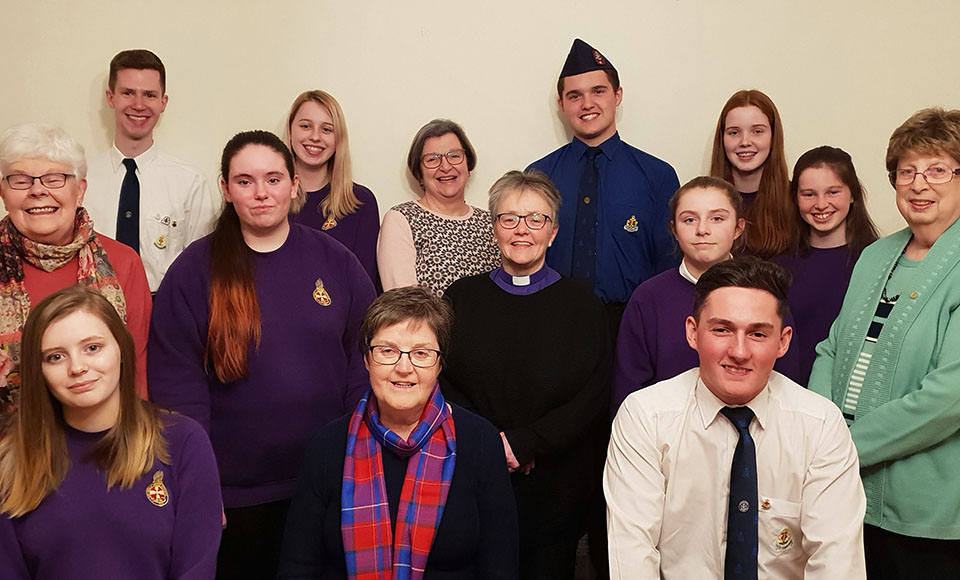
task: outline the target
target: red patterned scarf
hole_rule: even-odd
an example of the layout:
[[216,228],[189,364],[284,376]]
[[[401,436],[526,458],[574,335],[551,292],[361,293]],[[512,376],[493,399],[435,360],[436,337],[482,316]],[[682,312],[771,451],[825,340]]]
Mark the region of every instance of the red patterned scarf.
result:
[[31,308],[31,301],[25,290],[23,261],[49,273],[67,264],[76,256],[78,260],[77,283],[95,288],[105,296],[126,322],[126,308],[123,293],[114,271],[93,229],[93,224],[83,207],[77,209],[73,241],[61,246],[39,243],[22,236],[8,216],[0,220],[0,430],[15,408],[19,381],[20,343],[23,327]]
[[[341,527],[348,575],[351,580],[418,580],[422,578],[436,531],[439,526],[453,475],[456,457],[456,445],[454,423],[450,410],[436,385],[416,427],[408,439],[404,440],[380,424],[376,399],[370,390],[360,401],[350,420],[345,458],[342,491]],[[392,531],[381,453],[383,447],[409,460],[402,488],[395,535]]]

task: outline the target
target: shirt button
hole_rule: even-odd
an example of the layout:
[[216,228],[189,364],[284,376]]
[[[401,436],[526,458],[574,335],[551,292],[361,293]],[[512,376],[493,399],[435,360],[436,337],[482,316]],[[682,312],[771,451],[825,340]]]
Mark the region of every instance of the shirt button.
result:
[[583,199],[584,204],[588,204],[592,201],[591,200],[589,196],[587,196],[583,198]]
[[132,218],[133,215],[131,211],[126,211],[124,215],[125,218]]

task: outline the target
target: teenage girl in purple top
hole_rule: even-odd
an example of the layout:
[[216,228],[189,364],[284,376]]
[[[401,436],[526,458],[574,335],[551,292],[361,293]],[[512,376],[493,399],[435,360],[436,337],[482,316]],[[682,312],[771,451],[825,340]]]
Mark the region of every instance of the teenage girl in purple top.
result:
[[218,561],[217,578],[274,578],[286,513],[307,444],[326,423],[352,410],[369,385],[357,339],[360,320],[375,294],[372,282],[356,257],[347,248],[324,233],[288,220],[289,209],[299,190],[291,152],[279,137],[263,130],[239,133],[226,144],[221,161],[221,188],[227,203],[213,233],[191,244],[170,267],[155,298],[149,345],[148,374],[151,398],[158,404],[191,416],[208,430],[219,465],[226,520]]
[[802,384],[806,385],[814,362],[816,345],[827,337],[830,327],[840,310],[854,266],[862,250],[877,239],[878,233],[867,211],[864,189],[858,178],[850,155],[838,148],[822,146],[803,153],[795,165],[790,191],[798,210],[795,215],[797,238],[791,249],[773,260],[792,272],[793,278],[789,299],[790,308],[795,322],[794,344],[799,345]]
[[101,294],[90,288],[71,286],[46,297],[31,312],[23,331],[20,405],[0,443],[0,578],[14,580],[133,578],[148,580],[213,579],[221,530],[221,501],[216,465],[210,442],[200,426],[188,417],[161,412],[135,393],[135,348],[130,334],[114,308]]
[[352,171],[348,136],[344,113],[336,99],[322,90],[311,90],[300,94],[291,106],[287,121],[287,134],[302,192],[295,203],[293,221],[325,232],[343,244],[355,254],[375,284],[379,287],[379,277],[377,267],[377,244],[380,218],[376,199],[369,189],[352,181]]

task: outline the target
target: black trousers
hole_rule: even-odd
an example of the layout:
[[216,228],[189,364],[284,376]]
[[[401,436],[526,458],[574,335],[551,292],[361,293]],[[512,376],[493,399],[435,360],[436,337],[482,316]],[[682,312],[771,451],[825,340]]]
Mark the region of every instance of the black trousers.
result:
[[922,538],[901,535],[870,525],[864,525],[864,542],[867,571],[867,579],[872,580],[943,580],[960,578],[960,540],[946,540]]
[[227,525],[223,532],[218,554],[216,580],[271,580],[276,577],[286,516],[290,499],[264,504],[240,508],[225,508]]

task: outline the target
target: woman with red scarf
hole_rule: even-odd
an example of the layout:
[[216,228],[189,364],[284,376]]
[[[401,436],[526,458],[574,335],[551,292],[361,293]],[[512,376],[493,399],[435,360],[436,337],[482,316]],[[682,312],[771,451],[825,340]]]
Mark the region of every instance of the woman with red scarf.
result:
[[370,305],[360,327],[360,340],[372,386],[352,413],[329,424],[312,442],[288,516],[279,578],[433,580],[472,578],[490,580],[518,578],[517,515],[499,434],[488,421],[445,401],[436,382],[451,333],[452,313],[449,306],[423,287],[406,287],[385,292]]

